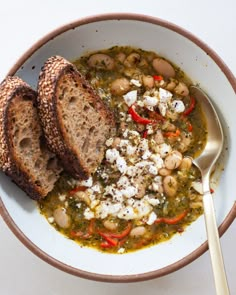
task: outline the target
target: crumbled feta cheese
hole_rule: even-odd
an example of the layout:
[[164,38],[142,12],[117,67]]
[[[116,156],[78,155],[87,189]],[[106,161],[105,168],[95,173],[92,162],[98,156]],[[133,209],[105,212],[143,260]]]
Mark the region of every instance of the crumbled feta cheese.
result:
[[147,200],[150,205],[155,206],[156,206],[160,204],[160,200],[156,198],[152,197],[154,198],[150,197],[147,199]]
[[82,203],[81,205],[81,203],[76,203],[76,205],[75,205],[78,209],[81,208]]
[[111,163],[113,163],[118,159],[119,155],[119,151],[117,151],[117,150],[113,148],[114,149],[108,149],[106,152],[106,160]]
[[126,122],[132,122],[133,120],[131,115],[129,114],[127,114],[126,118]]
[[105,146],[109,146],[108,147],[112,145],[113,141],[113,138],[108,138],[110,139],[107,139],[105,143],[107,145]]
[[119,147],[127,147],[129,144],[129,140],[125,139],[121,139],[119,145]]
[[160,188],[160,184],[153,182],[151,186],[151,189],[156,192],[158,192]]
[[155,175],[159,174],[158,173],[158,170],[155,166],[151,165],[150,164],[149,170],[148,170],[150,174]]
[[170,101],[172,97],[172,93],[169,91],[162,88],[159,88],[159,98],[161,103],[166,103]]
[[101,192],[101,188],[99,184],[98,183],[94,185],[91,187],[92,192],[95,192],[100,193]]
[[66,199],[66,195],[59,195],[58,197],[61,202],[64,202]]
[[132,137],[140,137],[140,133],[136,131],[132,130],[130,130],[129,133]]
[[138,87],[141,87],[142,85],[140,81],[135,79],[131,79],[130,82],[132,84]]
[[131,145],[127,145],[126,152],[127,155],[131,155],[135,154],[137,148],[136,147]]
[[171,151],[172,150],[171,146],[165,143],[163,143],[159,145],[159,152],[161,157],[163,158],[167,156]]
[[160,176],[156,176],[153,180],[155,182],[159,184],[162,184],[162,176],[158,175]]
[[94,218],[95,217],[94,212],[89,209],[91,208],[86,208],[84,211],[84,218],[88,220],[90,220]]
[[171,104],[172,109],[177,113],[181,113],[184,112],[185,108],[185,107],[184,103],[180,100],[174,100]]
[[113,215],[115,215],[121,210],[122,206],[122,205],[118,203],[114,204],[111,203],[107,201],[101,201],[99,205],[95,208],[95,216],[98,218],[104,219],[105,218],[110,214]]
[[127,128],[123,133],[123,137],[126,138],[128,137],[129,130]]
[[153,154],[148,150],[147,150],[143,153],[142,158],[142,159],[146,160]]
[[123,96],[124,99],[126,103],[129,107],[135,103],[137,99],[137,90],[133,90],[129,92],[124,95]]
[[116,189],[115,191],[114,189],[113,197],[113,201],[121,204],[124,202],[124,197],[122,191],[123,190],[120,190]]
[[125,252],[125,248],[121,248],[116,252],[119,254],[123,254]]
[[148,150],[149,149],[148,144],[148,140],[144,138],[143,139],[142,138],[138,147],[138,150],[142,152],[144,152]]
[[135,202],[136,201],[132,198],[130,198],[126,200],[126,204],[130,206],[134,206],[133,205]]
[[167,103],[162,102],[161,101],[158,105],[159,110],[162,116],[164,117],[166,114],[167,109],[168,107]]
[[159,100],[155,97],[151,96],[144,96],[144,105],[147,107],[153,107],[157,105],[158,101]]
[[81,186],[92,187],[93,183],[93,181],[92,177],[90,177],[86,180],[84,180],[80,182],[80,184]]
[[126,188],[126,187],[130,185],[130,182],[128,177],[126,176],[121,176],[117,183],[117,186],[120,187]]
[[134,210],[131,206],[127,206],[123,208],[122,208],[118,214],[118,218],[124,219],[126,220],[135,219],[137,216],[134,211]]
[[54,217],[48,217],[48,221],[49,223],[53,223],[54,221]]
[[125,173],[127,168],[127,164],[124,158],[122,157],[118,157],[116,161],[116,165],[118,170],[122,173]]
[[135,176],[137,172],[137,168],[134,166],[128,166],[126,171],[126,175],[131,176],[131,177]]
[[152,135],[154,131],[153,130],[153,126],[152,125],[148,125],[146,126],[147,132],[150,136],[151,133]]
[[146,223],[149,225],[152,225],[155,221],[157,218],[157,217],[156,213],[152,211],[149,215],[148,219]]
[[105,188],[105,190],[104,195],[113,195],[114,191],[115,187],[114,189],[114,184],[110,185],[107,185]]
[[133,197],[134,196],[138,193],[138,189],[136,187],[132,186],[129,186],[127,187],[121,191],[124,197],[129,198]]
[[142,199],[141,200],[137,200],[134,204],[133,207],[138,218],[141,218],[147,215],[152,211],[152,207],[146,200]]
[[144,102],[140,100],[138,100],[137,103],[138,106],[143,107],[144,107]]
[[155,164],[155,166],[159,169],[163,167],[164,166],[164,162],[160,155],[161,154],[152,154],[150,158],[150,160],[152,160]]

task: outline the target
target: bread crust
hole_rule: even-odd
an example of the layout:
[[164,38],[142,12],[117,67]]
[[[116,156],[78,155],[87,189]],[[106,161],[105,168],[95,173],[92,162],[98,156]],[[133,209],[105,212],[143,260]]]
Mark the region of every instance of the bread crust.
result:
[[6,175],[10,176],[13,181],[21,188],[33,199],[37,200],[42,198],[47,195],[48,191],[45,191],[44,187],[38,185],[35,178],[33,174],[30,175],[24,168],[21,162],[15,156],[15,152],[13,146],[11,142],[10,129],[12,122],[9,121],[9,109],[11,105],[14,101],[14,97],[27,95],[33,102],[36,100],[37,93],[26,83],[19,78],[15,76],[10,76],[3,81],[0,86],[0,168]]
[[83,163],[83,155],[78,156],[65,131],[64,131],[62,119],[60,117],[58,108],[59,108],[58,99],[59,101],[58,92],[58,87],[63,76],[66,75],[71,79],[77,82],[82,92],[87,92],[96,109],[112,128],[115,124],[114,118],[112,113],[109,109],[103,102],[90,85],[77,70],[76,67],[61,56],[53,56],[46,61],[39,76],[37,105],[42,126],[48,146],[60,159],[64,167],[64,169],[76,179],[87,179],[89,176],[89,172]]

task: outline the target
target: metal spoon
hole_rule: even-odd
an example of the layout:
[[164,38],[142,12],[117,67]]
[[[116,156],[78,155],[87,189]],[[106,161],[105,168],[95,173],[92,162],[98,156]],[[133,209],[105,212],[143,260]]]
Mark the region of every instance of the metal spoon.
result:
[[192,94],[201,105],[204,111],[206,117],[208,133],[206,146],[202,153],[192,162],[201,170],[203,190],[203,200],[204,214],[209,247],[213,271],[216,291],[217,295],[225,295],[230,294],[227,281],[221,249],[218,230],[216,220],[213,200],[210,191],[210,175],[213,167],[220,155],[223,147],[224,138],[221,124],[217,114],[209,98],[202,90],[195,86],[191,86],[190,90]]

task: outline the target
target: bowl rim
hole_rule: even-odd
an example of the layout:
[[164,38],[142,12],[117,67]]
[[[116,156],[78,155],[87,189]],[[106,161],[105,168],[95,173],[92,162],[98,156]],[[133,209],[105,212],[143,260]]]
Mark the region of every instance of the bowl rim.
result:
[[[41,47],[49,41],[61,34],[67,31],[72,30],[79,26],[100,21],[115,20],[129,20],[140,21],[157,25],[171,30],[185,37],[194,43],[211,57],[225,75],[235,92],[236,94],[236,79],[228,67],[215,51],[193,34],[181,27],[163,19],[142,14],[130,13],[108,13],[95,15],[84,17],[66,24],[62,25],[56,29],[50,32],[37,41],[20,57],[6,75],[13,76],[25,62],[32,55]],[[145,273],[141,273],[137,275],[112,275],[98,274],[78,269],[63,263],[49,255],[27,238],[11,217],[5,206],[0,195],[0,214],[9,228],[20,241],[32,252],[40,258],[51,265],[63,271],[76,276],[97,281],[122,283],[148,280],[163,276],[175,271],[185,266],[193,261],[207,251],[208,247],[207,242],[204,243],[190,254],[178,261],[161,269]],[[236,201],[227,216],[219,227],[219,234],[222,236],[236,217]]]

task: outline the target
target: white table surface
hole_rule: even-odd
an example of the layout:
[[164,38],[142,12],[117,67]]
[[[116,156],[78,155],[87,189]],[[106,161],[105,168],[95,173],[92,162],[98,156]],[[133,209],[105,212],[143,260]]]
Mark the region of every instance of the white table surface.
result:
[[[0,0],[0,81],[4,78],[10,68],[19,57],[36,41],[50,31],[59,26],[79,18],[99,13],[116,12],[130,12],[146,14],[161,18],[177,24],[192,32],[204,41],[218,53],[236,76],[236,18],[236,0],[199,0],[195,1],[185,0],[146,0],[142,1],[128,0],[83,0],[68,0],[64,1],[54,0]],[[123,284],[102,283],[85,280],[68,274],[54,268],[38,258],[22,245],[8,228],[0,216],[0,295],[63,295],[78,294],[115,295],[119,294],[138,295],[170,294],[181,295],[189,294],[204,295],[215,294],[211,269],[209,253],[205,253],[198,260],[178,271],[169,275],[149,281],[137,283]],[[236,294],[236,259],[235,255],[236,243],[236,223],[235,221],[221,239],[228,279],[232,294]]]

